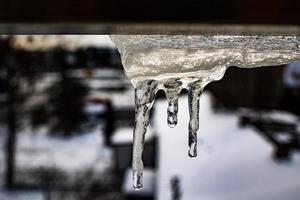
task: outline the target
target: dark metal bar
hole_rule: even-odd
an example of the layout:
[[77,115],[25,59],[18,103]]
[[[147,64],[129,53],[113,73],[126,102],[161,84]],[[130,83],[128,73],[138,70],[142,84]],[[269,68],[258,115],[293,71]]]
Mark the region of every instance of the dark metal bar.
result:
[[215,35],[215,34],[238,35],[291,35],[300,36],[300,26],[272,25],[242,25],[226,24],[220,25],[192,23],[55,23],[4,23],[0,24],[0,34],[188,34],[186,35],[200,34]]
[[[197,34],[216,34],[220,33],[239,34],[252,34],[256,33],[267,34],[299,34],[299,28],[290,28],[300,26],[300,19],[299,15],[300,5],[300,0],[245,0],[241,1],[237,0],[185,0],[180,2],[168,0],[161,1],[159,0],[146,1],[142,0],[130,0],[126,1],[118,0],[103,1],[99,0],[61,0],[57,1],[49,0],[44,1],[36,0],[19,1],[17,0],[0,0],[0,33],[5,34],[67,34],[71,33],[82,34],[107,34],[111,33],[116,34],[176,34],[180,33]],[[263,25],[270,25],[266,29],[262,29]],[[235,25],[227,28],[228,25]]]

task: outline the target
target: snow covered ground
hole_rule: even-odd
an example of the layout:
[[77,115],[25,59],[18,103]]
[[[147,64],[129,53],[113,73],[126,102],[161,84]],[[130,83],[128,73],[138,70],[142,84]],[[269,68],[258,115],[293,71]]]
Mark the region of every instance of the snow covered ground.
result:
[[3,179],[5,166],[4,163],[5,156],[4,158],[4,148],[5,136],[6,130],[4,125],[2,124],[1,123],[0,130],[0,200],[44,200],[42,192],[38,191],[30,191],[32,192],[24,191],[7,191],[3,190]]
[[26,191],[1,191],[0,189],[0,199],[3,200],[41,200],[45,199],[42,192],[38,191],[30,191],[32,192]]
[[180,177],[180,186],[182,193],[182,200],[278,200],[298,200],[300,197],[300,154],[293,154],[293,162],[277,164],[271,158],[272,146],[268,143],[250,127],[242,129],[238,128],[238,116],[234,114],[216,114],[212,112],[210,102],[210,96],[205,93],[201,96],[200,105],[200,129],[198,133],[198,156],[195,158],[189,158],[187,154],[188,146],[188,106],[186,97],[180,97],[179,104],[178,123],[177,127],[170,129],[167,125],[166,115],[167,107],[166,101],[158,101],[154,104],[155,108],[155,123],[159,137],[160,145],[157,193],[157,200],[167,200],[171,199],[170,179],[174,176]]
[[[171,190],[170,182],[172,177],[178,176],[180,180],[180,186],[182,193],[182,200],[283,200],[298,200],[300,196],[300,155],[294,154],[293,162],[277,164],[271,158],[272,146],[268,143],[250,127],[242,129],[238,128],[238,115],[230,113],[212,113],[209,94],[204,93],[201,98],[200,105],[200,128],[198,136],[198,158],[189,158],[187,154],[188,126],[188,106],[186,97],[181,97],[179,101],[178,126],[172,129],[168,127],[166,118],[167,101],[156,101],[154,118],[156,131],[159,137],[159,164],[156,189],[158,200],[171,200]],[[99,127],[89,133],[66,140],[63,140],[43,134],[43,130],[37,135],[27,130],[18,135],[18,151],[17,162],[18,166],[42,166],[50,162],[66,170],[77,170],[88,165],[101,170],[104,165],[100,164],[103,160],[110,158],[110,152],[103,145]],[[0,190],[0,200],[39,200],[44,198],[42,191],[31,192],[15,191],[11,192]],[[3,148],[3,131],[0,130],[0,147]],[[37,153],[31,158],[33,146]],[[0,170],[3,165],[3,160],[1,160]]]
[[35,168],[36,167],[46,167],[52,165],[66,171],[74,171],[92,167],[95,171],[104,171],[105,167],[109,167],[111,164],[111,150],[107,148],[103,145],[103,141],[101,127],[99,126],[87,133],[69,138],[54,137],[46,134],[46,130],[41,130],[36,133],[29,129],[26,130],[18,134],[17,147],[17,167]]
[[[55,167],[68,173],[69,176],[76,176],[84,170],[92,170],[97,174],[105,173],[106,169],[112,166],[112,154],[111,150],[104,146],[100,125],[85,134],[73,136],[74,137],[63,139],[64,138],[50,136],[46,133],[46,129],[42,129],[35,133],[28,128],[23,131],[18,133],[17,145],[16,168],[19,169],[36,169],[40,167]],[[12,191],[6,191],[0,187],[0,200],[37,200],[44,199],[43,193],[40,191],[24,191],[20,190]],[[3,172],[4,167],[4,160],[3,151],[0,151],[1,155],[0,156],[0,172]],[[1,143],[0,147],[3,148],[4,142],[3,134],[1,132],[0,139]],[[3,177],[3,173],[1,173],[1,180]]]

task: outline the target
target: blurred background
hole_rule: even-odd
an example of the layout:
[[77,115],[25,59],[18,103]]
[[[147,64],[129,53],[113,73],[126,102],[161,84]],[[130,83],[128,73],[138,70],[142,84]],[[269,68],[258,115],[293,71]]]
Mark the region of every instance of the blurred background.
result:
[[138,192],[132,189],[131,163],[132,145],[132,136],[134,121],[134,89],[124,73],[118,51],[107,35],[27,36],[4,36],[0,37],[0,200],[122,200],[141,199],[174,200],[267,200],[298,200],[300,195],[300,63],[296,62],[286,66],[264,67],[253,69],[241,69],[234,66],[228,69],[223,79],[209,84],[200,99],[200,129],[198,133],[198,156],[190,159],[187,154],[188,132],[188,109],[186,91],[183,91],[179,102],[178,125],[171,130],[167,125],[167,103],[163,92],[158,92],[154,105],[143,158],[145,166],[144,177],[144,188]]

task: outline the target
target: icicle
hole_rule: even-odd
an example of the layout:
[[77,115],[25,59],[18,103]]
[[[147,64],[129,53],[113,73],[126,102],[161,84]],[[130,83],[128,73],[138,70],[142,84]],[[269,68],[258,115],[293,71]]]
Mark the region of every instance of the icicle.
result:
[[172,100],[168,102],[168,107],[167,111],[168,115],[167,120],[169,127],[174,128],[177,124],[177,120],[178,104],[178,99],[174,100]]
[[190,83],[188,86],[188,91],[189,111],[190,115],[189,128],[189,135],[188,142],[189,148],[188,155],[191,157],[196,157],[197,155],[197,132],[199,128],[199,99],[202,92],[202,90],[201,81],[195,81],[197,82]]
[[178,98],[181,90],[182,82],[178,79],[169,79],[165,84],[164,82],[165,91],[168,102],[167,115],[167,120],[169,127],[173,128],[174,127],[177,125],[177,121],[178,105]]
[[135,124],[133,142],[133,156],[132,160],[133,178],[133,187],[137,190],[141,189],[143,185],[142,181],[143,177],[143,169],[142,154],[143,152],[145,135],[149,124],[150,112],[155,96],[157,89],[157,82],[153,80],[148,80],[137,83],[135,90],[135,102],[136,106],[135,115]]
[[[116,35],[111,37],[116,44],[121,55],[123,65],[127,75],[136,87],[136,117],[135,121],[133,162],[134,186],[137,190],[142,187],[142,176],[143,164],[141,159],[142,155],[144,139],[147,127],[149,123],[149,114],[155,94],[158,89],[164,89],[168,100],[168,116],[167,120],[170,127],[174,127],[177,123],[178,101],[178,96],[182,88],[188,88],[189,111],[190,115],[188,145],[189,143],[189,156],[194,157],[197,155],[197,131],[199,127],[199,98],[205,85],[212,81],[218,80],[222,77],[229,66],[236,66],[244,68],[250,68],[262,66],[273,66],[285,64],[300,59],[300,37],[292,36],[259,36],[255,35],[251,36],[233,35]],[[139,81],[147,79],[149,81]]]

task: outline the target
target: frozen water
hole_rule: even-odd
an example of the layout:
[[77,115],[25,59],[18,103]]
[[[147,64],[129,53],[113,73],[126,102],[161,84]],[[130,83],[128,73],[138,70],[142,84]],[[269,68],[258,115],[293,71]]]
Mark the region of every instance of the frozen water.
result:
[[135,118],[136,116],[135,123],[134,133],[133,150],[132,166],[133,170],[133,181],[134,181],[133,185],[136,190],[142,187],[143,168],[142,155],[143,150],[144,146],[145,135],[149,124],[150,112],[155,96],[157,89],[157,82],[153,80],[142,81],[137,83],[135,90],[135,105],[136,103]]
[[117,35],[110,37],[117,46],[121,56],[123,65],[127,75],[135,87],[136,114],[134,134],[133,160],[132,163],[134,179],[134,188],[138,189],[142,187],[142,173],[143,167],[142,156],[144,140],[149,122],[149,114],[157,91],[161,89],[165,91],[168,102],[167,115],[167,122],[170,127],[174,127],[177,123],[178,101],[179,92],[184,88],[188,90],[188,95],[190,119],[188,130],[189,134],[188,145],[189,147],[188,154],[191,158],[197,156],[197,132],[199,128],[199,99],[203,89],[209,82],[221,79],[227,68],[231,66],[236,66],[246,68],[265,66],[273,66],[285,64],[296,60],[300,60],[300,38],[296,36],[250,36],[206,35]]
[[164,86],[165,91],[168,102],[167,114],[167,119],[168,125],[172,128],[176,126],[177,122],[178,104],[178,98],[182,88],[182,82],[175,78],[176,79],[167,79],[169,80],[165,82],[163,86]]
[[198,81],[193,83],[189,84],[188,96],[189,106],[190,122],[189,120],[189,137],[188,141],[189,149],[189,153],[188,153],[190,157],[196,157],[197,153],[197,132],[199,128],[199,101],[200,95],[202,92],[202,81]]
[[213,74],[217,74],[221,71],[226,71],[222,68],[233,66],[245,67],[270,66],[285,64],[295,60],[299,60],[300,56],[299,47],[300,42],[299,37],[293,36],[237,36],[217,35],[213,36],[197,35],[116,35],[118,36],[110,36],[117,46],[121,54],[123,65],[127,75],[134,83],[143,79],[153,79],[158,80],[168,78],[180,78],[189,77],[208,78]]

